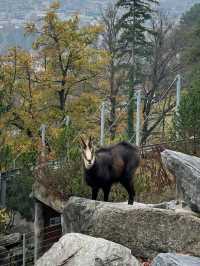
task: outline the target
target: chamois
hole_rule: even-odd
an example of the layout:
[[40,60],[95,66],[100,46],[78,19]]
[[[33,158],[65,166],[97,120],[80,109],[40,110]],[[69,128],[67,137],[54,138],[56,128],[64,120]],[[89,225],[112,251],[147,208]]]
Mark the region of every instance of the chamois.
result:
[[140,160],[139,151],[137,147],[127,142],[123,141],[117,144],[106,147],[101,148],[95,151],[92,141],[91,137],[86,141],[81,137],[82,154],[84,162],[84,173],[86,182],[92,189],[92,199],[96,200],[98,195],[99,189],[102,189],[104,193],[104,201],[108,201],[110,190],[113,183],[121,183],[127,191],[129,196],[128,203],[129,204],[133,205],[135,193],[133,183],[133,176],[136,170],[139,165]]

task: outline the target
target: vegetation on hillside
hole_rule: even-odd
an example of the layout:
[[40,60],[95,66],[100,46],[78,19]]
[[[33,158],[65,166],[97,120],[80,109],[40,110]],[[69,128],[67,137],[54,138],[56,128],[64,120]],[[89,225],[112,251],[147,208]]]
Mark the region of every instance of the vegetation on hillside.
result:
[[[82,163],[79,144],[79,138],[82,134],[86,136],[92,135],[97,147],[99,146],[100,124],[100,111],[102,102],[106,102],[105,131],[105,143],[116,142],[122,139],[134,142],[135,136],[134,124],[136,109],[134,104],[135,100],[134,90],[140,89],[142,93],[141,118],[141,145],[166,141],[170,138],[191,138],[196,142],[200,138],[199,109],[199,57],[200,23],[198,12],[200,5],[198,5],[182,17],[179,25],[172,24],[164,13],[155,13],[150,7],[154,1],[120,1],[115,5],[109,5],[107,9],[102,12],[102,20],[93,25],[81,26],[79,16],[74,16],[68,19],[61,19],[57,13],[60,5],[56,2],[51,5],[39,26],[32,23],[26,25],[26,39],[34,36],[35,40],[32,51],[27,51],[19,47],[10,48],[6,53],[0,55],[0,172],[5,172],[14,168],[20,168],[20,175],[10,179],[8,183],[8,208],[20,212],[30,220],[32,212],[32,201],[29,197],[32,190],[32,186],[35,181],[39,182],[57,196],[66,199],[71,195],[88,196],[90,192],[84,183],[82,176]],[[137,173],[136,186],[137,193],[161,191],[163,187],[172,184],[163,168],[158,153],[154,152],[150,157],[145,159]],[[172,119],[175,108],[175,92],[174,83],[170,86],[177,75],[181,73],[184,77],[183,82],[184,91],[178,115]],[[122,200],[126,198],[126,194],[121,188],[115,187],[111,199]],[[45,144],[43,139],[45,126]],[[137,6],[132,5],[137,2]]]

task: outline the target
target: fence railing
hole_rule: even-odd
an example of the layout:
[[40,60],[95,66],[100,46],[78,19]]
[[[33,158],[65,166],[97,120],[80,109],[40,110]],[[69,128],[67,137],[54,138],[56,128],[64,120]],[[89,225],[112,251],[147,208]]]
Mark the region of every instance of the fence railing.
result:
[[[35,248],[34,243],[35,235],[34,231],[31,232],[23,234],[20,241],[14,245],[13,246],[13,247],[6,251],[0,251],[0,265],[3,266],[31,266],[35,264],[34,251]],[[56,224],[58,225],[53,225],[44,227],[40,232],[42,236],[42,240],[40,242],[40,248],[38,251],[38,258],[42,256],[53,244],[59,240],[59,236],[61,236],[61,229],[58,227],[62,225],[60,224]],[[7,241],[2,242],[1,240],[1,246],[7,245]]]

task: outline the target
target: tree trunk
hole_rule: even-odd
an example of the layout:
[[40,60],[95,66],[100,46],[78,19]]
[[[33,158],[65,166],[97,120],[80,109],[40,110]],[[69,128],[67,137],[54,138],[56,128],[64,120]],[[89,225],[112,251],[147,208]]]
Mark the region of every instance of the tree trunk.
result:
[[57,93],[59,94],[60,108],[62,111],[65,111],[65,91],[66,90],[62,89]]

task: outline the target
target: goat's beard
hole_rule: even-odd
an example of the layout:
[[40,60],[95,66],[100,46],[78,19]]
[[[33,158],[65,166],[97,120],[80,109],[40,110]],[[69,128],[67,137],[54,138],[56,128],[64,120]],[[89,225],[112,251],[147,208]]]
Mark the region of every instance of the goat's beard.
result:
[[95,157],[93,157],[93,160],[92,158],[91,163],[87,162],[89,161],[84,158],[82,159],[84,159],[84,163],[86,170],[90,170],[93,166],[95,162]]

